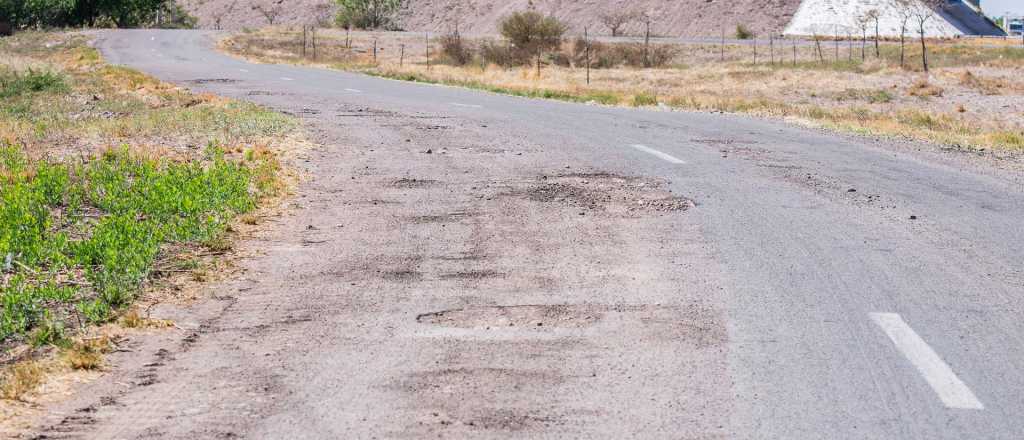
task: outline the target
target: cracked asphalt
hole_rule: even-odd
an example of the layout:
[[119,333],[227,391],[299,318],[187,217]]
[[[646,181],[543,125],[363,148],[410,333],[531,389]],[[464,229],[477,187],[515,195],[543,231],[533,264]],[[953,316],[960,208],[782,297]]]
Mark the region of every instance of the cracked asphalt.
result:
[[311,68],[245,63],[212,50],[213,34],[191,31],[119,31],[104,34],[97,42],[106,59],[194,89],[256,102],[299,117],[316,145],[297,164],[305,174],[286,217],[241,247],[260,256],[242,261],[243,275],[210,288],[210,298],[188,308],[158,310],[182,328],[131,342],[132,353],[117,356],[114,371],[50,413],[39,431],[40,438],[857,438],[1018,438],[1024,430],[1024,320],[1020,320],[1024,287],[1024,189],[1020,174],[978,164],[958,155],[833,135],[776,122],[738,116],[612,108],[522,99],[447,87],[412,84]]

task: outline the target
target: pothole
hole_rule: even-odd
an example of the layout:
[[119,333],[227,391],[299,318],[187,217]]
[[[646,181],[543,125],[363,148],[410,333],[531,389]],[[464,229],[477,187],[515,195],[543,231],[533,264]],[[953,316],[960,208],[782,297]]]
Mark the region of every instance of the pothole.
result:
[[390,182],[387,186],[394,188],[411,189],[431,187],[438,185],[440,182],[436,180],[426,179],[403,178]]
[[449,310],[419,315],[416,322],[447,327],[473,329],[490,329],[513,328],[540,331],[557,328],[586,328],[602,321],[614,322],[618,325],[628,325],[638,340],[659,341],[669,344],[690,344],[698,348],[719,346],[728,342],[728,336],[721,313],[710,307],[699,303],[669,306],[655,305],[603,305],[591,304],[569,305],[522,305],[474,307]]
[[477,394],[484,392],[513,392],[531,387],[540,388],[550,388],[564,382],[564,377],[560,374],[552,371],[505,368],[463,368],[448,368],[416,372],[408,375],[392,384],[391,387],[412,393]]
[[535,183],[522,190],[514,190],[511,195],[524,197],[532,201],[543,203],[554,203],[584,210],[624,216],[685,211],[695,206],[690,199],[675,195],[666,189],[666,182],[661,180],[618,175],[605,172],[579,173],[551,176],[543,176]]
[[187,81],[188,83],[197,85],[208,84],[223,84],[236,83],[240,81],[236,79],[220,78],[210,78],[208,79],[196,79]]
[[414,216],[410,217],[410,222],[418,224],[441,223],[453,223],[465,220],[476,215],[475,213],[458,211],[460,212],[453,212],[444,214],[428,215]]
[[408,270],[399,270],[395,271],[384,271],[380,272],[381,278],[391,281],[407,282],[420,280],[423,276],[420,272]]
[[604,314],[600,307],[594,306],[560,305],[518,305],[514,306],[499,306],[458,309],[424,314],[417,317],[417,322],[449,327],[464,328],[515,327],[540,328],[545,327],[580,328],[590,326],[603,318]]
[[440,278],[444,280],[478,280],[504,277],[507,275],[494,271],[484,270],[482,271],[463,271],[452,273],[448,273],[440,275]]

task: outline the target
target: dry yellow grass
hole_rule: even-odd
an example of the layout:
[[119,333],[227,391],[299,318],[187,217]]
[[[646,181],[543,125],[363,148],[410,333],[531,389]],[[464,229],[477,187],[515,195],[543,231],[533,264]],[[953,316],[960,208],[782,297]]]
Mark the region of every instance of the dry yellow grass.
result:
[[36,389],[45,379],[47,371],[42,362],[31,360],[26,361],[17,362],[7,367],[0,375],[0,398],[7,400],[22,400],[26,394]]

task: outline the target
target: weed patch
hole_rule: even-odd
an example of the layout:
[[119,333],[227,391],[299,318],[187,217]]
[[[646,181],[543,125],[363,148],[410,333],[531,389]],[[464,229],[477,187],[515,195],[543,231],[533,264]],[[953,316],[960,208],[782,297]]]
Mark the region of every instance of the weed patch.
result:
[[147,277],[163,243],[216,243],[235,216],[252,211],[269,189],[263,180],[268,179],[264,154],[246,159],[229,160],[222,149],[212,144],[202,161],[179,162],[138,154],[126,148],[110,150],[94,160],[71,165],[47,162],[32,163],[16,145],[4,145],[0,151],[0,174],[6,177],[0,189],[0,220],[15,227],[0,229],[0,254],[8,263],[4,270],[11,278],[0,286],[3,307],[0,311],[0,341],[19,335],[43,323],[33,334],[33,343],[44,344],[59,339],[63,327],[51,322],[50,312],[77,315],[86,322],[100,323],[110,319],[113,312],[131,303],[138,288]]

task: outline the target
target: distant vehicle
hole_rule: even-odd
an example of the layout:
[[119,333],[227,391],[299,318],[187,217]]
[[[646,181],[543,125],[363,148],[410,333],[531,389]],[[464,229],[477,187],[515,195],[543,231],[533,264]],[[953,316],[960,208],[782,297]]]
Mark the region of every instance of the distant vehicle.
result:
[[0,21],[0,36],[9,36],[13,34],[13,28],[9,22],[4,21]]

